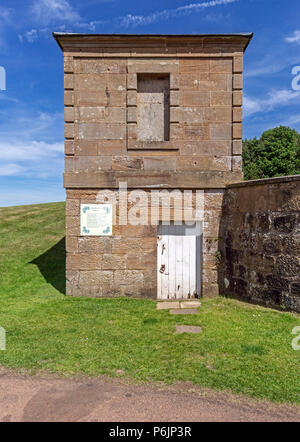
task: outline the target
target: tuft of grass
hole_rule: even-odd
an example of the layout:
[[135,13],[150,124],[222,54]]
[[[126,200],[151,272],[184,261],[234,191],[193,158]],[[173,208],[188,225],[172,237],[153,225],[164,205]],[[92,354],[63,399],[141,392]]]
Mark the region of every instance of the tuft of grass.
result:
[[[65,296],[64,203],[47,204],[0,209],[0,325],[7,330],[7,350],[0,352],[0,364],[7,367],[27,369],[31,372],[43,370],[71,375],[82,373],[92,376],[104,375],[115,376],[123,375],[137,381],[161,381],[168,383],[179,381],[189,381],[195,384],[220,390],[224,389],[258,398],[265,398],[275,401],[300,403],[299,352],[292,350],[292,329],[300,323],[299,315],[262,308],[223,298],[203,299],[199,315],[182,316],[170,315],[168,311],[157,310],[155,301],[143,299],[91,299],[83,297],[76,298]],[[202,327],[202,334],[175,334],[175,324],[197,325]]]

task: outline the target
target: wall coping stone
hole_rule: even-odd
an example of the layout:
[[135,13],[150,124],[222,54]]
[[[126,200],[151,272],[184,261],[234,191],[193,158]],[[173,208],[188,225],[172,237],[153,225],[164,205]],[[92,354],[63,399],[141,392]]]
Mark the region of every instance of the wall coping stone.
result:
[[233,183],[226,186],[228,188],[234,188],[252,186],[270,184],[282,183],[296,181],[300,181],[300,173],[299,175],[283,176],[270,178],[266,178],[253,180],[244,181],[236,183]]

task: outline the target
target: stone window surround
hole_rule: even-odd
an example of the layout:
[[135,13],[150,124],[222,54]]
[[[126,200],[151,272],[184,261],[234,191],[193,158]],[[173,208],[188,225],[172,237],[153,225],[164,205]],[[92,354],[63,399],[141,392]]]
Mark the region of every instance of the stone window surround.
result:
[[[179,74],[175,74],[170,72],[163,72],[170,76],[170,140],[166,141],[149,143],[138,140],[137,135],[137,81],[138,75],[142,75],[146,73],[142,71],[141,72],[131,73],[127,74],[127,100],[126,104],[127,112],[127,150],[179,150],[178,144],[172,141],[172,127],[176,126],[179,122],[177,117],[179,113],[175,111],[179,106]],[[147,75],[151,74],[155,76],[162,73],[154,69],[150,73],[147,69]]]

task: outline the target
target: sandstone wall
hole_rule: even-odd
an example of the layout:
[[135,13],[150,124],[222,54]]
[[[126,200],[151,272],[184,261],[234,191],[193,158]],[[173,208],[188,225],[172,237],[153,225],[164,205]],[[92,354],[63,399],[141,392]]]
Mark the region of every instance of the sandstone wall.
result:
[[[114,191],[116,201],[115,210],[115,224],[113,228],[113,235],[108,237],[80,237],[80,204],[93,203],[97,202],[98,190],[74,189],[67,189],[66,216],[66,239],[67,261],[66,267],[67,285],[67,295],[82,295],[99,297],[104,296],[118,296],[157,297],[157,225],[150,225],[150,207],[149,209],[149,225],[120,225],[118,220],[119,206],[118,192]],[[202,294],[206,297],[217,296],[219,292],[218,287],[218,277],[216,259],[216,253],[218,249],[218,230],[222,207],[223,189],[217,190],[208,190],[204,192],[204,202],[202,276]],[[159,220],[173,220],[183,216],[182,210],[178,209],[171,200],[170,218],[164,215],[161,208],[158,215]],[[134,205],[128,201],[128,212]]]
[[220,230],[220,249],[223,256],[223,260],[219,270],[220,293],[236,296],[245,300],[270,306],[284,308],[300,312],[300,176],[295,176],[251,181],[228,186],[225,192]]
[[[163,172],[180,173],[183,177],[194,172],[205,172],[208,179],[212,176],[215,182],[215,187],[240,180],[242,176],[241,167],[242,109],[242,49],[237,47],[235,56],[223,54],[223,57],[179,58],[156,58],[138,59],[89,57],[64,55],[65,65],[65,187],[89,187],[92,183],[91,177],[84,180],[84,172],[89,170],[89,175],[98,173],[98,181],[95,185],[103,186],[103,173],[110,173],[117,177],[119,172],[136,173],[147,176],[151,173],[160,173],[160,180],[164,179]],[[139,73],[169,74],[170,87],[170,113],[169,140],[161,142],[149,142],[138,139],[137,111],[138,77]],[[192,178],[197,184],[197,173]]]

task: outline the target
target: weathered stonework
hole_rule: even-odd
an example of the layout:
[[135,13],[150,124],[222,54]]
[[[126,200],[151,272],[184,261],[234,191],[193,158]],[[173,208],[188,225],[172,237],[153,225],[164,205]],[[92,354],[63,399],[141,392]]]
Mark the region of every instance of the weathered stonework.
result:
[[[109,189],[116,193],[120,182],[126,181],[128,190],[143,189],[149,193],[152,188],[201,190],[205,191],[203,231],[202,296],[214,296],[219,293],[216,256],[223,195],[226,184],[241,181],[242,89],[243,55],[252,35],[138,36],[78,35],[56,34],[54,36],[64,53],[65,91],[65,166],[64,183],[67,193],[66,245],[67,249],[67,293],[71,295],[106,296],[148,296],[156,298],[157,260],[157,226],[114,226],[112,238],[80,237],[80,204],[95,202],[99,190]],[[142,84],[149,77],[166,79],[169,114],[164,114],[164,122],[169,128],[160,127],[153,139],[147,139],[150,131],[143,131],[142,125],[147,119],[139,107],[149,99],[138,95],[150,87]],[[157,95],[154,103],[158,113],[162,113],[161,98]],[[171,219],[175,220],[182,214],[171,209]]]
[[300,176],[251,181],[228,186],[225,193],[220,234],[223,259],[219,274],[219,282],[222,293],[236,296],[245,300],[275,307],[280,307],[300,312]]

